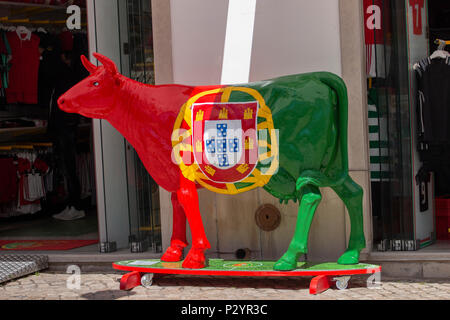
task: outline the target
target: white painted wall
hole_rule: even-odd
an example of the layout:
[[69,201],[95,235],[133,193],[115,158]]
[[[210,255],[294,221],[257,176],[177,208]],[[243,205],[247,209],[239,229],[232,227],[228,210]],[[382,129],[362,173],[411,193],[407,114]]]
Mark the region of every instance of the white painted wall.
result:
[[329,71],[341,75],[341,57],[339,15],[339,0],[285,0],[281,1],[267,0],[257,0],[251,75],[250,80],[254,81],[268,79],[276,76],[317,71]]
[[[337,0],[283,0],[282,2],[273,0],[257,0],[250,79],[252,81],[267,79],[275,76],[315,71],[329,71],[341,75],[341,60],[339,18],[339,8]],[[195,85],[220,83],[224,49],[228,8],[228,0],[171,0],[172,39],[174,82]]]
[[226,24],[228,8],[228,0],[171,0],[172,40],[173,64],[174,82],[177,83],[191,85],[198,85],[219,84],[221,79],[221,74],[223,58]]
[[[341,71],[339,12],[339,4],[337,0],[257,0],[250,78],[251,82],[289,74],[317,71],[330,71],[340,75]],[[204,190],[200,191],[200,204],[207,234],[212,246],[211,253],[220,252],[219,256],[224,257],[240,248],[250,248],[255,258],[276,259],[286,250],[292,236],[297,214],[297,204],[282,206],[264,190],[260,189],[236,196],[217,195]],[[172,41],[174,82],[181,84],[197,85],[220,84],[221,78],[228,8],[228,0],[171,0]],[[323,191],[323,200],[319,208],[312,226],[310,241],[310,259],[323,260],[337,259],[346,248],[345,229],[345,212],[342,203],[331,190],[327,189]],[[281,226],[272,233],[263,232],[255,225],[254,214],[260,204],[271,203],[279,207],[283,214]],[[163,194],[161,198],[163,237],[163,247],[168,248],[171,232],[171,207],[168,195]]]

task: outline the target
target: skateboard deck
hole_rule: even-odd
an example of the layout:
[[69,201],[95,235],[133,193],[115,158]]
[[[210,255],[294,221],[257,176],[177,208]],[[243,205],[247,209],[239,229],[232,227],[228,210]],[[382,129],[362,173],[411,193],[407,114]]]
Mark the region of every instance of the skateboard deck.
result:
[[178,262],[163,262],[157,259],[150,259],[146,260],[131,260],[112,263],[115,270],[130,271],[121,278],[120,290],[130,290],[135,287],[141,285],[145,287],[152,286],[153,274],[192,275],[225,276],[271,277],[281,276],[282,277],[313,276],[310,286],[310,294],[316,294],[322,292],[331,287],[331,284],[334,280],[338,289],[346,289],[351,275],[373,274],[381,272],[381,267],[376,265],[359,263],[355,265],[342,265],[331,262],[320,263],[306,262],[298,262],[296,269],[291,271],[276,271],[272,269],[276,261],[246,261],[215,259],[209,259],[206,267],[201,269],[188,269],[182,268],[182,261]]

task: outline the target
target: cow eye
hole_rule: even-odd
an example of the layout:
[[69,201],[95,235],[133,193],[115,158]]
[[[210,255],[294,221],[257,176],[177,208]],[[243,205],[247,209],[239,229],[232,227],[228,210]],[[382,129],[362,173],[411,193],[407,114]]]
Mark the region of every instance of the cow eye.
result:
[[99,85],[99,82],[95,82],[92,84],[96,87],[100,86]]

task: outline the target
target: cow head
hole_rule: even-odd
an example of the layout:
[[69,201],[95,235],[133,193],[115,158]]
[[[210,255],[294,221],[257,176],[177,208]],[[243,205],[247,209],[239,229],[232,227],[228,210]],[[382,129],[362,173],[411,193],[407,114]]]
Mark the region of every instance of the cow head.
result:
[[121,84],[120,75],[114,62],[108,58],[95,52],[93,55],[104,65],[98,67],[94,65],[84,56],[80,57],[85,68],[91,73],[88,77],[73,87],[58,99],[58,104],[61,110],[70,113],[77,113],[90,118],[105,119],[114,107],[117,95]]

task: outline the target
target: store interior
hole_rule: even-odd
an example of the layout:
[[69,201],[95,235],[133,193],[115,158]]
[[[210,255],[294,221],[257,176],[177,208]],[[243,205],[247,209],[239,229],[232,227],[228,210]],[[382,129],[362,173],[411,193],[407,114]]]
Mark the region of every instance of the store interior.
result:
[[[450,113],[447,114],[450,104],[450,66],[446,63],[450,57],[450,5],[449,1],[429,0],[428,5],[429,47],[429,66],[425,65],[423,69],[419,67],[416,71],[418,75],[418,86],[417,93],[419,97],[423,97],[416,107],[418,127],[418,148],[424,171],[433,174],[434,182],[433,188],[434,192],[434,198],[435,212],[436,244],[442,247],[446,246],[450,251],[450,128]],[[434,83],[431,88],[427,87],[430,83]]]
[[[448,110],[450,102],[450,63],[450,2],[437,0],[400,2],[385,0],[364,0],[367,23],[365,34],[367,63],[369,130],[372,210],[374,242],[374,251],[450,251],[450,114]],[[379,7],[380,22],[369,29],[373,17],[371,9]]]
[[[93,156],[92,120],[78,115],[64,113],[56,106],[58,97],[88,75],[81,63],[80,56],[88,54],[86,6],[85,1],[75,1],[81,9],[81,26],[70,31],[66,23],[68,17],[67,4],[33,4],[28,1],[0,1],[0,196],[0,249],[19,250],[32,245],[26,241],[21,244],[7,242],[17,240],[55,240],[72,242],[59,248],[74,248],[98,242],[98,221],[96,209],[95,182]],[[46,250],[57,250],[58,246],[52,247],[51,243],[47,243]]]

